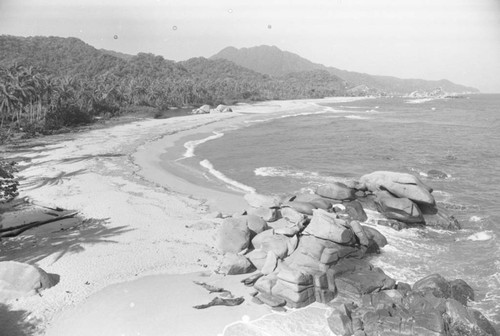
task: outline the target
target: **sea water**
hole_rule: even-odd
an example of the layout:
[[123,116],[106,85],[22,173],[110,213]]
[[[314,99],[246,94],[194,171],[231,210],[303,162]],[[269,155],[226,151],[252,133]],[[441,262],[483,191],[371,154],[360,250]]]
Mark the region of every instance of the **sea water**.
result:
[[[462,225],[462,230],[454,232],[431,229],[412,229],[397,231],[384,227],[376,227],[387,236],[389,243],[380,254],[370,258],[371,262],[399,281],[411,283],[429,274],[438,273],[450,280],[461,278],[474,288],[476,297],[471,306],[479,310],[498,326],[500,322],[500,95],[471,95],[463,98],[422,100],[402,98],[374,98],[344,103],[325,104],[320,100],[311,106],[311,113],[272,115],[262,116],[238,129],[215,134],[207,141],[188,144],[188,155],[195,153],[204,168],[214,172],[233,188],[267,194],[291,193],[333,181],[356,179],[365,174],[379,170],[413,173],[434,189],[433,193],[439,205],[451,211]],[[446,177],[438,179],[427,173],[432,169],[444,172]],[[378,214],[370,213],[372,218]]]

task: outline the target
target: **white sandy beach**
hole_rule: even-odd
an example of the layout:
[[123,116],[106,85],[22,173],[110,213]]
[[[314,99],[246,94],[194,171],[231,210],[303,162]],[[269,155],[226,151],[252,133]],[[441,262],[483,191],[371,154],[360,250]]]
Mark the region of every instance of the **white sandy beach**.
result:
[[[168,171],[161,164],[159,157],[170,151],[173,161],[186,141],[206,137],[213,133],[271,113],[299,113],[306,111],[322,110],[312,100],[268,102],[254,105],[241,105],[234,107],[235,113],[187,116],[160,120],[141,120],[117,126],[61,137],[46,138],[50,145],[36,147],[22,156],[32,157],[27,167],[20,174],[23,178],[20,197],[28,197],[34,204],[77,210],[85,218],[94,220],[76,229],[47,234],[27,235],[15,239],[8,245],[2,245],[5,259],[35,263],[49,273],[60,275],[60,283],[38,295],[9,302],[11,310],[30,311],[30,319],[49,335],[193,335],[193,330],[200,330],[200,335],[215,335],[221,333],[224,326],[245,316],[252,319],[270,312],[268,308],[251,303],[246,289],[237,283],[242,278],[213,276],[208,278],[246,297],[245,303],[237,307],[216,307],[193,312],[192,305],[210,302],[210,296],[192,284],[191,280],[200,275],[173,276],[161,278],[148,278],[139,286],[131,281],[148,275],[189,273],[216,270],[222,257],[214,247],[215,237],[220,219],[211,218],[210,213],[217,210],[229,215],[246,207],[241,193],[227,189],[221,182],[218,186],[196,182],[202,175],[187,180]],[[115,291],[133,291],[135,297],[127,297]],[[22,249],[4,250],[13,246],[12,242],[22,244]],[[330,101],[350,101],[357,98],[331,98]],[[101,290],[113,284],[119,284],[100,294]],[[67,330],[74,325],[75,331]]]

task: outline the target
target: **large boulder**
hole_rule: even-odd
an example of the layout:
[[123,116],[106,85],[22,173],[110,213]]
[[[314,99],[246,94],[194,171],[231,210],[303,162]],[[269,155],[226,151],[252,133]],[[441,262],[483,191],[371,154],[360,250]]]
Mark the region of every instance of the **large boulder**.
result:
[[387,241],[386,237],[379,232],[379,231],[372,227],[368,226],[363,226],[362,224],[363,229],[366,234],[368,238],[368,239],[373,241],[381,248],[387,245]]
[[49,288],[55,285],[57,282],[56,276],[50,275],[38,266],[12,261],[4,261],[0,263],[0,302],[6,302],[6,301],[23,297],[34,295],[45,289]]
[[317,208],[317,207],[310,202],[298,201],[295,200],[290,202],[286,202],[282,205],[285,207],[289,207],[302,214],[307,215],[311,215],[313,214],[313,210]]
[[252,241],[252,246],[257,250],[261,250],[265,252],[273,251],[278,258],[282,259],[286,257],[288,253],[289,242],[290,238],[284,235],[278,234],[274,234],[273,230],[268,230],[261,233],[255,237]]
[[423,205],[418,206],[422,212],[424,220],[426,226],[434,227],[439,229],[452,230],[458,230],[461,228],[460,224],[456,218],[447,210],[443,208],[435,206]]
[[474,293],[473,289],[463,280],[461,279],[457,279],[449,282],[450,286],[450,297],[456,300],[462,304],[462,305],[467,306],[469,300],[470,301],[474,301]]
[[346,336],[350,336],[354,334],[351,315],[350,311],[344,303],[337,303],[331,306],[333,309],[327,320],[330,328],[335,335]]
[[210,105],[204,105],[196,109],[193,109],[192,112],[194,114],[205,114],[210,113],[211,110]]
[[421,180],[411,174],[382,171],[377,171],[370,174],[365,175],[360,178],[360,183],[364,188],[374,192],[382,190],[386,190],[395,195],[402,198],[407,198],[418,203],[432,205],[436,204],[434,198],[431,194],[432,189],[424,184]]
[[327,185],[323,185],[319,186],[316,190],[316,194],[330,199],[341,200],[351,200],[355,199],[355,190],[349,187],[342,183],[338,182],[334,182]]
[[303,222],[305,218],[305,215],[290,207],[285,207],[280,210],[282,218],[286,219],[290,222],[294,224],[298,224]]
[[344,205],[345,209],[344,213],[348,215],[352,220],[355,220],[361,222],[365,222],[368,218],[366,213],[363,208],[362,204],[359,201],[355,200],[353,201],[345,202],[341,203]]
[[344,220],[336,218],[336,215],[328,212],[322,209],[313,209],[313,216],[310,222],[304,231],[305,234],[313,235],[318,238],[329,240],[337,243],[346,244],[352,242],[354,235],[353,231],[349,227]]
[[349,298],[355,301],[359,302],[363,295],[386,289],[393,289],[395,286],[395,281],[384,273],[381,269],[375,267],[366,261],[357,259],[343,259],[333,266],[335,283],[338,293],[345,297]]
[[248,215],[254,215],[262,218],[264,221],[269,222],[273,222],[279,219],[279,213],[276,208],[263,207],[259,207],[257,208],[252,208],[247,211]]
[[392,196],[389,192],[385,191],[378,191],[376,200],[379,207],[379,211],[385,216],[390,219],[395,219],[401,221],[405,223],[416,224],[424,222],[423,216],[418,206],[409,199],[407,198],[397,198]]
[[280,200],[277,196],[272,196],[264,195],[256,193],[249,193],[244,195],[244,198],[247,203],[252,207],[257,208],[264,207],[268,208],[277,206],[280,204]]
[[220,267],[220,272],[229,275],[233,275],[250,273],[256,270],[254,265],[244,256],[232,253],[228,253],[224,255],[224,258]]
[[217,246],[219,250],[223,253],[238,253],[244,250],[249,246],[250,240],[250,231],[247,225],[247,218],[244,216],[240,217],[234,218],[227,218],[223,221],[218,233],[217,242]]
[[250,230],[251,236],[254,236],[268,229],[268,226],[266,221],[262,218],[258,216],[250,214],[251,215],[246,215],[248,229]]
[[435,297],[442,298],[449,298],[451,294],[451,290],[450,283],[443,277],[439,274],[432,274],[421,279],[414,283],[413,287],[413,291],[428,292],[432,293]]
[[228,106],[220,104],[214,109],[209,112],[214,113],[223,113],[232,112],[232,109]]

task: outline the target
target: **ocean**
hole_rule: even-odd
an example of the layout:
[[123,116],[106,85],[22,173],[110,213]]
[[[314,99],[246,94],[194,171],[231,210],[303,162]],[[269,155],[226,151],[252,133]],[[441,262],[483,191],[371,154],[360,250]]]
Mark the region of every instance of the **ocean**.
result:
[[[370,257],[370,261],[395,279],[413,284],[417,280],[429,274],[438,273],[450,280],[461,278],[474,288],[476,297],[471,306],[479,310],[499,327],[500,319],[500,95],[477,94],[461,98],[447,99],[372,98],[342,103],[325,103],[321,100],[311,104],[311,113],[288,113],[260,115],[239,128],[221,131],[187,145],[190,158],[196,153],[198,168],[207,172],[206,177],[223,181],[228,187],[245,192],[254,191],[264,194],[289,194],[321,184],[348,179],[357,179],[363,175],[379,170],[413,173],[434,189],[433,193],[439,205],[451,211],[462,225],[462,230],[454,232],[431,229],[410,229],[398,231],[382,226],[376,226],[388,239],[389,243],[380,254]],[[447,178],[436,178],[428,175],[427,171],[435,169],[446,173]],[[370,224],[378,214],[370,213]]]

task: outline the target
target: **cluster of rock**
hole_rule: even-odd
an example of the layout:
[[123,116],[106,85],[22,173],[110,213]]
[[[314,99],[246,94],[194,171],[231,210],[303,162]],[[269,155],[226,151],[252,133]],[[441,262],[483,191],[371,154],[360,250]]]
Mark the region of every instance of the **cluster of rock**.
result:
[[18,196],[18,181],[14,179],[13,173],[14,169],[14,163],[9,163],[0,161],[0,203],[8,202]]
[[[437,310],[442,316],[433,322],[426,321],[435,317],[422,315],[423,326],[411,316],[420,314],[419,308],[430,306],[423,303],[428,297],[415,290],[424,288],[416,284],[412,292],[410,285],[398,284],[381,270],[360,258],[370,253],[379,253],[381,248],[387,244],[386,238],[371,226],[360,224],[368,219],[364,208],[376,209],[386,216],[389,223],[398,224],[398,228],[414,224],[458,228],[458,222],[452,217],[438,212],[431,188],[412,175],[392,172],[375,172],[349,184],[335,183],[318,187],[314,194],[301,194],[290,197],[273,197],[255,194],[244,195],[251,208],[243,212],[224,219],[218,233],[217,247],[225,255],[219,271],[229,274],[243,274],[259,270],[256,274],[245,280],[245,284],[252,285],[256,291],[253,301],[275,307],[287,306],[294,308],[304,307],[314,302],[331,303],[334,298],[342,297],[350,303],[338,309],[345,314],[332,317],[351,326],[343,335],[351,335],[358,331],[358,335],[386,335],[412,334],[412,328],[423,328],[427,331],[421,335],[448,335],[448,326],[455,320],[442,317],[445,313],[454,318],[460,308],[453,303],[448,304],[453,310]],[[390,311],[377,303],[382,296],[403,302],[400,310],[394,302]],[[440,323],[446,326],[438,330],[424,323]],[[387,314],[375,319],[373,314]],[[475,312],[469,312],[467,316],[477,316]],[[387,326],[383,322],[387,316]],[[413,310],[408,310],[413,303]]]
[[432,274],[418,281],[412,287],[405,283],[397,283],[394,288],[371,292],[355,297],[351,295],[346,297],[343,293],[334,301],[329,304],[334,309],[328,319],[329,326],[336,335],[348,336],[383,335],[391,336],[410,335],[435,336],[467,336],[471,335],[480,336],[496,336],[497,332],[487,319],[478,311],[466,306],[468,302],[474,299],[474,291],[467,283],[460,279],[448,281],[438,274]]
[[410,174],[380,171],[362,176],[357,185],[358,190],[364,192],[364,196],[357,198],[362,202],[364,207],[369,209],[376,210],[383,214],[389,220],[379,222],[379,224],[390,226],[397,229],[404,228],[409,225],[426,225],[449,230],[460,229],[460,225],[457,220],[444,209],[437,207],[434,197],[432,195],[432,189],[426,185],[418,178]]
[[225,105],[219,104],[216,108],[212,109],[210,105],[204,105],[198,108],[192,110],[192,114],[209,114],[224,113],[233,112],[231,108]]

